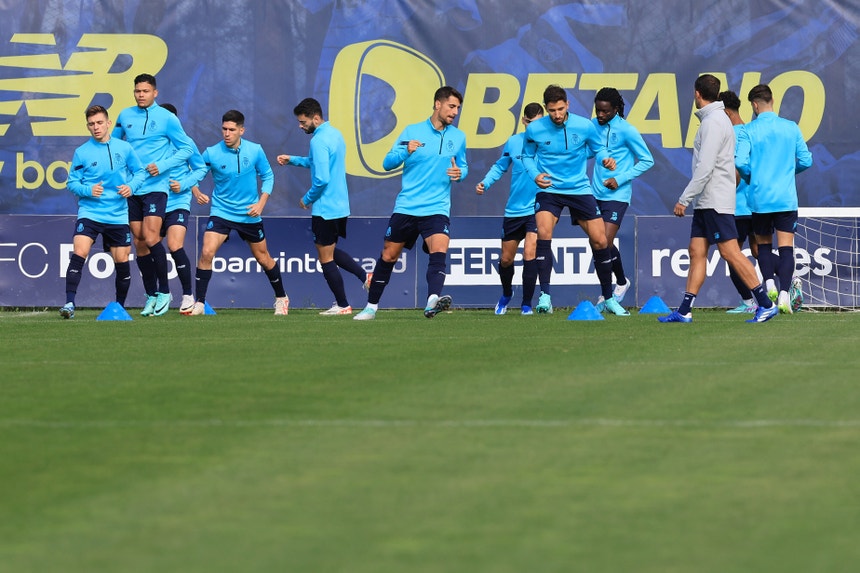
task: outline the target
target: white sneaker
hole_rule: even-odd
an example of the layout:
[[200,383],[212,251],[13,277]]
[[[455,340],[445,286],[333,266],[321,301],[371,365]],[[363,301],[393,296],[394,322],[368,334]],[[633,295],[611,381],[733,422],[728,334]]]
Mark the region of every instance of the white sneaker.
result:
[[341,307],[335,302],[332,307],[319,313],[320,315],[325,316],[351,315],[353,311],[351,306]]
[[286,316],[289,312],[289,298],[287,296],[283,297],[276,298],[274,305],[274,315],[282,315]]
[[366,306],[363,310],[353,317],[353,320],[358,320],[362,321],[371,320],[375,319],[376,310]]
[[205,314],[205,303],[197,301],[193,304],[189,312],[181,314],[188,316],[197,316]]
[[180,314],[187,315],[191,313],[195,303],[194,297],[191,295],[183,295],[180,308]]
[[777,305],[781,314],[793,314],[792,306],[790,302],[790,298],[787,291],[779,291]]
[[629,289],[631,285],[631,281],[628,279],[624,285],[615,285],[613,292],[613,297],[618,303],[622,302],[624,297]]

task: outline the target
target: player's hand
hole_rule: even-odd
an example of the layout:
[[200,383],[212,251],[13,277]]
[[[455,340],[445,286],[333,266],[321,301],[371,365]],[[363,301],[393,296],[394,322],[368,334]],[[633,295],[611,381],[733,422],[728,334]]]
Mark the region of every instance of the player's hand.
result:
[[103,183],[101,181],[91,187],[91,193],[92,197],[97,198],[101,197],[104,190]]
[[603,183],[604,186],[611,190],[615,190],[618,188],[618,184],[615,178],[606,179]]
[[485,187],[482,181],[476,185],[476,193],[479,195],[483,195],[485,190]]
[[615,170],[617,165],[615,159],[610,157],[602,160],[602,163],[604,167],[611,171]]
[[459,181],[462,175],[462,171],[459,166],[457,166],[455,158],[451,156],[451,167],[447,169],[446,173],[449,177],[451,181]]
[[676,204],[673,211],[675,216],[680,217],[684,217],[685,215],[686,206],[683,205],[679,203],[676,203]]
[[160,173],[159,169],[155,163],[151,163],[146,166],[146,169],[150,175],[154,177],[159,175]]
[[305,204],[302,197],[299,203],[300,207],[305,210],[309,209],[308,208],[308,205]]
[[197,186],[192,187],[192,192],[198,204],[202,205],[209,204],[210,200],[209,196],[202,193]]
[[181,185],[178,181],[171,179],[169,181],[169,187],[172,192],[176,193],[180,193],[182,189],[181,190]]
[[132,191],[130,187],[126,184],[124,184],[117,187],[117,191],[119,195],[125,198],[127,198],[131,196],[132,195]]
[[278,164],[283,166],[288,164],[290,159],[290,155],[283,154],[276,156],[276,160]]
[[548,173],[541,173],[535,178],[535,182],[539,188],[544,189],[549,188],[552,184],[550,177]]
[[249,206],[247,210],[247,214],[252,217],[260,217],[262,213],[263,207],[259,202],[253,204]]
[[409,154],[411,154],[420,147],[424,147],[424,143],[421,142],[417,140],[410,140],[407,144],[407,150]]

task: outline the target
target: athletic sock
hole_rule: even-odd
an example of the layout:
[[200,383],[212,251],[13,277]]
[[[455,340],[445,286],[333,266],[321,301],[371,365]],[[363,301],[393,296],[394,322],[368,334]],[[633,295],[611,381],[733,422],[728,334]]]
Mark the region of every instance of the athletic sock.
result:
[[616,278],[616,284],[623,285],[627,283],[627,280],[624,271],[619,249],[614,244],[609,248],[611,249],[612,263],[612,272]]
[[77,290],[82,277],[82,270],[86,259],[76,254],[72,253],[69,262],[66,273],[66,302],[74,303]]
[[131,278],[130,263],[126,260],[125,262],[115,263],[115,269],[116,275],[115,280],[116,300],[120,305],[124,307],[130,286]]
[[686,315],[690,313],[692,307],[696,297],[695,293],[685,292],[683,298],[682,302],[677,311],[679,314]]
[[341,307],[345,307],[349,306],[345,291],[343,279],[336,262],[333,260],[322,264],[322,269],[324,277],[328,285],[336,300],[336,304]]
[[772,252],[772,243],[767,243],[765,244],[759,244],[757,258],[760,272],[764,281],[772,280],[775,272],[775,265],[774,256]]
[[438,252],[429,254],[429,261],[426,276],[428,287],[428,294],[431,295],[435,294],[440,295],[444,286],[446,265],[446,253]]
[[368,303],[376,305],[378,304],[385,288],[389,281],[395,262],[386,262],[380,257],[376,262],[373,278],[368,293]]
[[499,264],[498,269],[499,274],[503,291],[503,296],[510,297],[513,295],[512,287],[512,283],[514,275],[514,265],[506,266]]
[[776,272],[779,280],[779,290],[788,292],[794,273],[795,269],[794,246],[782,246],[778,248],[779,255],[779,259]]
[[276,298],[281,298],[286,296],[285,289],[277,262],[273,266],[273,267],[264,271],[273,289]]
[[203,269],[197,268],[195,281],[196,285],[196,296],[197,302],[201,303],[205,302],[208,285],[211,279],[213,270],[209,269]]
[[773,304],[763,286],[760,284],[750,290],[751,291],[757,302],[760,307],[766,308],[770,308]]
[[596,273],[600,283],[602,295],[606,301],[613,297],[612,284],[612,252],[610,247],[602,249],[593,249],[593,255]]
[[522,305],[532,306],[532,301],[534,294],[537,278],[537,262],[534,258],[530,260],[524,260],[523,264],[522,279],[522,283],[523,289],[522,293],[523,297]]
[[544,240],[538,239],[536,249],[536,258],[538,275],[543,293],[550,294],[550,282],[553,264],[553,257],[551,245],[551,240]]
[[178,277],[180,281],[183,292],[183,295],[192,295],[192,283],[190,261],[183,247],[174,251],[171,251],[171,255],[174,261]]
[[335,248],[334,253],[334,261],[337,266],[355,276],[363,283],[366,279],[366,271],[347,253],[339,248]]
[[149,247],[151,256],[154,263],[154,267],[157,284],[157,292],[167,294],[170,292],[168,281],[168,267],[166,255],[166,250],[160,241]]
[[155,271],[155,265],[150,252],[145,255],[140,255],[136,257],[137,263],[142,279],[145,291],[148,296],[155,296],[158,287],[156,274]]

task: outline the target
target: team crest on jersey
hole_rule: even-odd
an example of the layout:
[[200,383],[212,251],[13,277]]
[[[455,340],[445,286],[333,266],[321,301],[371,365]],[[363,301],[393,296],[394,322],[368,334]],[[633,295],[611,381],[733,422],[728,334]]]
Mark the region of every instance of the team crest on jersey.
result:
[[115,153],[114,156],[114,162],[116,165],[123,166],[125,165],[125,163],[123,155],[119,153]]
[[243,168],[249,168],[251,164],[250,159],[247,157],[243,157],[242,160],[242,164]]
[[609,141],[611,145],[617,145],[619,141],[619,137],[617,133],[612,133],[611,135],[610,133]]
[[579,135],[580,134],[573,133],[570,138],[571,142],[574,146],[579,146],[581,143],[581,139]]
[[450,140],[448,140],[447,143],[447,151],[452,152],[454,151],[454,142]]

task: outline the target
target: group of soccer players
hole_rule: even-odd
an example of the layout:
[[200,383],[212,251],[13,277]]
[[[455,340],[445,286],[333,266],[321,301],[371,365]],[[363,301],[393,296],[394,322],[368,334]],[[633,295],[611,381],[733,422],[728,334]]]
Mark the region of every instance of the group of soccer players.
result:
[[[180,312],[189,316],[207,313],[205,301],[215,253],[234,230],[246,243],[275,291],[275,315],[288,315],[289,303],[279,268],[268,251],[261,215],[273,188],[274,174],[260,145],[243,139],[245,117],[234,109],[222,116],[222,140],[200,154],[169,104],[158,105],[155,76],[143,74],[135,78],[135,105],[120,112],[113,130],[106,109],[94,105],[85,111],[91,138],[76,150],[67,186],[80,200],[74,243],[66,279],[66,303],[59,311],[64,318],[74,317],[76,292],[86,256],[100,233],[116,264],[116,301],[124,307],[130,283],[129,259],[132,242],[147,296],[142,316],[162,316],[172,301],[167,280],[166,238],[183,290]],[[613,242],[632,198],[632,181],[653,165],[653,157],[639,132],[624,119],[624,100],[615,88],[604,88],[595,95],[595,118],[591,120],[570,113],[566,91],[552,84],[544,92],[544,104],[526,104],[522,120],[526,130],[508,139],[501,157],[475,188],[481,195],[512,167],[511,189],[505,209],[499,267],[502,291],[494,313],[505,314],[513,295],[514,260],[520,242],[524,241],[522,314],[551,313],[552,233],[565,207],[588,236],[602,292],[596,308],[621,316],[630,315],[620,304],[630,285]],[[420,237],[428,256],[426,317],[431,318],[450,307],[452,298],[443,294],[450,227],[451,184],[468,176],[465,134],[453,125],[464,99],[456,89],[446,85],[435,92],[431,117],[406,127],[382,163],[385,170],[402,169],[402,182],[374,270],[369,273],[336,244],[346,234],[349,206],[345,167],[345,143],[340,132],[324,119],[320,103],[308,97],[293,109],[300,128],[312,137],[308,157],[278,155],[277,163],[310,168],[311,188],[301,197],[300,207],[312,210],[312,232],[325,279],[336,301],[320,315],[352,315],[340,268],[355,276],[368,290],[367,304],[353,319],[373,320],[393,269],[404,248],[411,249]],[[691,240],[691,257],[714,242],[723,250],[728,235],[738,251],[737,233],[726,233],[726,213],[734,230],[735,172],[732,158],[731,206],[727,210],[724,190],[702,193],[715,183],[696,180],[713,152],[698,149],[714,145],[701,127],[694,151],[694,177],[675,209],[697,199],[692,236],[701,235],[705,247]],[[792,224],[790,213],[752,221],[762,271],[779,276],[781,291],[789,287],[793,263],[784,282],[783,248],[792,244],[782,233]],[[769,161],[762,161],[756,129],[749,137],[738,135],[738,171],[753,191],[762,187],[762,180],[779,176]],[[196,270],[196,292],[192,295],[191,264],[183,248],[191,200],[212,205]],[[661,321],[691,322],[690,308],[700,283],[690,281],[681,308]],[[763,287],[751,283],[743,293],[744,305],[757,311],[771,301],[766,294],[757,306],[751,300]],[[781,257],[776,265],[763,252],[772,250],[767,225],[776,225]],[[728,256],[737,284],[754,282],[736,257]],[[214,183],[211,199],[196,186],[211,171]],[[751,94],[757,114],[773,114]],[[538,279],[542,289],[536,306],[532,302]],[[587,176],[587,162],[594,157],[592,178]],[[717,206],[710,205],[713,194],[722,194]],[[794,220],[796,224],[797,199],[794,191]],[[809,165],[798,159],[798,171]],[[783,308],[783,292],[777,294]]]

